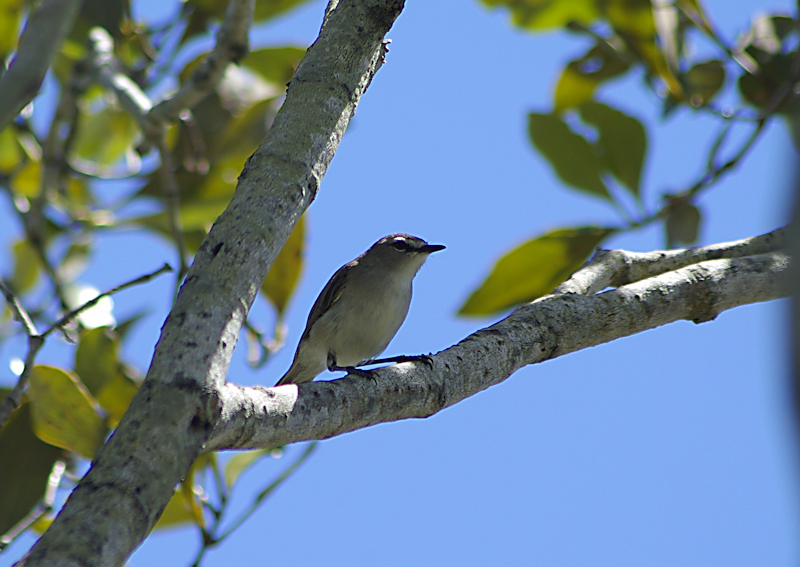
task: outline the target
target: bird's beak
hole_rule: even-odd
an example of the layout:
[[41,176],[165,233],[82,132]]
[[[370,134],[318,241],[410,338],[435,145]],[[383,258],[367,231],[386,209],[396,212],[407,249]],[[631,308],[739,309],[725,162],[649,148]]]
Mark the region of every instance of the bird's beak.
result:
[[424,247],[423,251],[428,254],[445,249],[446,247],[443,245],[434,244],[434,245],[429,244]]

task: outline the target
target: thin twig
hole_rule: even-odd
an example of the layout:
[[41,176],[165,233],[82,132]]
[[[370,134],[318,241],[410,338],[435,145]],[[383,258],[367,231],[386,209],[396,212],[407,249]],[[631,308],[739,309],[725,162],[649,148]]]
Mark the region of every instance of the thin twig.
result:
[[254,513],[273,492],[277,488],[293,474],[307,459],[317,447],[318,441],[313,441],[308,445],[303,453],[272,482],[257,495],[247,510],[238,518],[234,522],[231,526],[219,535],[215,536],[212,534],[218,529],[224,513],[224,508],[215,520],[215,525],[208,531],[203,530],[203,542],[191,567],[199,567],[201,561],[206,552],[220,543],[233,532]]
[[34,336],[39,334],[32,319],[2,278],[0,278],[0,289],[14,314],[16,319],[22,324],[28,336]]
[[43,333],[38,334],[34,325],[27,313],[13,294],[1,279],[0,287],[8,302],[15,314],[21,321],[28,335],[28,351],[25,358],[24,367],[15,386],[0,406],[0,428],[5,423],[12,412],[19,407],[24,390],[27,385],[37,354],[44,344],[46,338],[54,331],[62,328],[81,313],[97,304],[101,299],[138,284],[146,282],[165,272],[172,272],[172,267],[165,263],[162,267],[155,271],[119,285],[106,291],[63,316]]
[[188,271],[186,260],[187,254],[184,237],[179,216],[179,193],[171,155],[163,134],[158,141],[158,149],[161,160],[161,165],[159,172],[166,207],[166,211],[170,232],[177,246],[179,258],[179,267],[177,278],[176,290]]
[[0,406],[0,428],[4,425],[12,412],[20,406],[23,392],[29,380],[31,369],[33,368],[36,356],[44,344],[44,338],[40,335],[29,336],[28,343],[28,350],[25,357],[24,366],[15,386]]
[[190,77],[175,94],[157,104],[150,113],[150,118],[159,123],[174,121],[183,109],[192,108],[213,90],[220,82],[229,63],[236,63],[249,52],[248,34],[253,18],[255,0],[233,0],[228,5],[225,18],[217,33],[214,49],[195,69]]
[[41,336],[45,338],[56,329],[61,328],[83,312],[97,304],[101,299],[133,286],[147,282],[161,274],[167,272],[172,272],[173,268],[169,264],[165,263],[164,265],[155,271],[119,285],[104,292],[63,316],[46,330]]
[[33,363],[38,352],[44,344],[44,340],[39,334],[32,319],[16,297],[4,281],[0,278],[0,287],[9,306],[17,319],[23,326],[28,337],[28,350],[26,354],[24,366],[15,386],[0,406],[0,428],[4,424],[12,412],[20,405],[23,392],[27,384]]

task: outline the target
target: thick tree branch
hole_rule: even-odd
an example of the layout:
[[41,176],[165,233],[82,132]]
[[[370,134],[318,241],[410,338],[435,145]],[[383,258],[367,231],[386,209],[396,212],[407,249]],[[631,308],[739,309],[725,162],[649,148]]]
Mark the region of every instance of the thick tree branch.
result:
[[710,245],[703,247],[639,253],[621,250],[600,250],[586,265],[557,287],[554,293],[574,293],[587,294],[596,293],[608,287],[617,287],[688,266],[701,261],[724,258],[738,258],[772,252],[786,248],[788,240],[788,228],[781,228],[766,234],[737,241]]
[[96,456],[90,471],[72,494],[50,528],[20,563],[24,565],[71,566],[120,565],[149,533],[181,478],[204,448],[220,416],[220,401],[230,360],[239,332],[264,277],[300,216],[315,197],[321,181],[359,101],[384,60],[384,37],[403,8],[403,0],[332,0],[329,5],[319,37],[307,52],[288,88],[286,100],[259,150],[248,160],[231,203],[212,228],[196,256],[164,327],[147,377],[116,431]]
[[[227,383],[221,402],[222,417],[207,446],[207,450],[266,448],[309,439],[323,439],[382,422],[426,417],[503,381],[520,368],[680,320],[704,322],[733,307],[787,296],[788,256],[779,250],[783,240],[773,234],[704,249],[641,254],[618,251],[600,256],[581,271],[627,256],[635,257],[643,265],[656,265],[664,258],[688,258],[713,254],[720,259],[697,261],[602,293],[585,295],[572,293],[554,294],[523,306],[498,323],[477,332],[456,345],[432,357],[433,364],[405,363],[374,371],[375,381],[358,377],[273,388],[246,388]],[[631,267],[623,263],[612,279],[625,279]],[[742,249],[764,252],[742,257]],[[772,251],[765,250],[767,242],[773,242]]]

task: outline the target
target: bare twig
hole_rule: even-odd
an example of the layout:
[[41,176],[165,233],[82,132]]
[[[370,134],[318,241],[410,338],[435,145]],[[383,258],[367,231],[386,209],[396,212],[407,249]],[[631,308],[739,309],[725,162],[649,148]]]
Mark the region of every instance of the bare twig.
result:
[[259,493],[247,509],[223,532],[217,535],[228,501],[223,502],[221,508],[215,515],[215,520],[212,527],[203,531],[203,540],[195,560],[192,564],[193,567],[199,567],[201,561],[207,551],[219,544],[241,526],[268,498],[281,484],[290,478],[311,455],[317,446],[317,441],[308,444],[308,445],[301,455],[272,482]]
[[183,109],[192,108],[214,89],[221,79],[229,62],[237,62],[246,55],[249,49],[248,34],[252,22],[255,0],[232,0],[229,4],[225,19],[217,34],[214,50],[207,57],[194,71],[190,79],[172,96],[156,105],[151,112],[151,118],[158,122],[175,121]]
[[18,378],[16,385],[0,406],[0,428],[4,424],[12,412],[20,405],[23,392],[29,379],[31,369],[36,356],[44,344],[44,340],[39,334],[30,316],[13,293],[2,279],[0,279],[0,286],[7,302],[16,318],[23,326],[28,337],[28,350],[26,354],[23,370]]
[[164,264],[160,269],[119,285],[106,291],[63,316],[40,335],[27,313],[4,282],[0,279],[0,288],[15,315],[22,323],[28,335],[28,350],[25,357],[24,366],[15,386],[0,406],[0,428],[5,423],[12,412],[20,405],[23,392],[29,380],[31,370],[34,366],[36,356],[44,344],[46,337],[57,329],[61,329],[81,313],[97,304],[104,297],[109,296],[135,285],[147,282],[161,274],[173,270],[168,264]]
[[166,143],[165,135],[162,134],[157,145],[161,160],[159,171],[164,199],[166,206],[166,212],[169,228],[177,248],[179,259],[179,266],[175,292],[188,271],[186,260],[187,254],[183,232],[179,216],[179,193],[170,151]]
[[38,335],[35,325],[27,312],[2,278],[0,278],[0,289],[16,318],[23,326],[28,336],[33,336]]
[[166,272],[172,272],[173,268],[168,264],[165,263],[162,267],[152,272],[114,287],[102,293],[66,314],[46,330],[41,336],[45,338],[55,330],[62,327],[67,324],[83,312],[96,305],[103,298],[139,284],[145,283]]

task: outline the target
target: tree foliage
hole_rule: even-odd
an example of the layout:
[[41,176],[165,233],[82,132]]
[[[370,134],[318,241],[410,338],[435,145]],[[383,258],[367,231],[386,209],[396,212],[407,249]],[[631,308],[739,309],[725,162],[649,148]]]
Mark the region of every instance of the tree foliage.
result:
[[[13,271],[4,275],[3,290],[8,300],[3,336],[24,332],[30,345],[19,373],[25,380],[18,392],[2,391],[8,407],[0,433],[0,454],[19,456],[0,462],[0,487],[15,498],[0,498],[0,530],[5,545],[25,530],[43,530],[52,517],[56,490],[67,491],[120,420],[141,383],[141,371],[120,358],[121,345],[134,320],[115,322],[105,295],[80,281],[97,239],[109,231],[122,228],[156,234],[175,247],[178,283],[214,221],[231,200],[242,168],[269,129],[305,48],[296,46],[247,49],[240,43],[230,48],[223,75],[177,114],[166,105],[189,85],[201,82],[208,51],[180,66],[193,41],[232,20],[228,1],[190,0],[181,4],[172,18],[156,26],[134,21],[128,1],[85,1],[49,65],[54,88],[21,111],[0,133],[0,184],[23,229],[7,253],[14,258]],[[614,226],[572,226],[542,234],[505,254],[460,309],[462,315],[490,315],[549,293],[613,235],[661,222],[668,247],[695,242],[704,214],[696,204],[699,196],[744,159],[770,120],[785,116],[794,130],[795,85],[799,71],[797,17],[761,15],[735,43],[720,36],[699,2],[684,0],[669,4],[638,0],[554,0],[548,1],[482,0],[485,6],[509,10],[514,25],[532,31],[567,30],[587,46],[583,55],[565,65],[554,87],[551,107],[527,115],[529,141],[567,188],[611,205],[620,217]],[[694,183],[657,196],[641,184],[652,136],[637,118],[602,101],[603,86],[616,79],[634,73],[659,106],[666,121],[679,106],[710,114],[719,121],[718,137],[706,157],[705,173]],[[215,453],[201,455],[176,491],[155,529],[187,523],[201,531],[203,542],[197,561],[231,531],[222,524],[231,492],[244,470],[277,452],[265,450],[237,455],[223,464]],[[253,365],[261,364],[282,341],[281,320],[302,270],[306,227],[301,219],[263,284],[261,294],[276,310],[278,325],[269,334],[251,325],[246,329]],[[10,2],[0,17],[0,54],[13,57],[27,13],[21,2]],[[75,343],[73,363],[58,367],[34,364],[42,340],[58,333]],[[253,497],[251,508],[227,525],[236,527],[309,456],[314,445]],[[252,14],[253,22],[266,22],[305,0],[259,1]],[[122,199],[109,199],[103,190],[109,179],[136,179],[136,188]],[[716,53],[698,60],[686,46],[699,41]],[[751,132],[737,148],[726,143],[735,128]],[[166,91],[171,89],[160,104],[151,93]]]
[[[525,242],[499,259],[486,281],[476,289],[459,310],[463,315],[489,315],[549,293],[557,282],[580,266],[594,247],[604,244],[613,236],[659,222],[663,227],[667,247],[695,244],[704,215],[697,203],[702,194],[744,159],[772,119],[783,117],[796,137],[797,94],[792,91],[799,71],[797,19],[781,14],[756,15],[751,27],[734,40],[723,37],[698,1],[685,0],[669,3],[647,1],[554,0],[546,2],[506,0],[482,0],[485,5],[509,10],[514,25],[534,32],[560,28],[578,36],[587,45],[585,54],[566,64],[555,84],[551,109],[528,114],[528,133],[532,146],[547,162],[565,187],[602,200],[619,213],[619,223],[603,227],[565,227]],[[641,185],[642,172],[647,166],[648,140],[654,137],[637,118],[602,101],[602,87],[626,75],[638,76],[666,121],[679,107],[715,116],[719,130],[705,160],[703,175],[689,186],[673,188],[661,194]],[[734,130],[748,133],[741,144],[730,144]],[[538,265],[537,276],[522,282],[520,274]],[[596,236],[591,246],[586,247],[587,229]],[[550,250],[547,262],[541,262],[544,249]],[[556,241],[563,252],[552,253]]]

